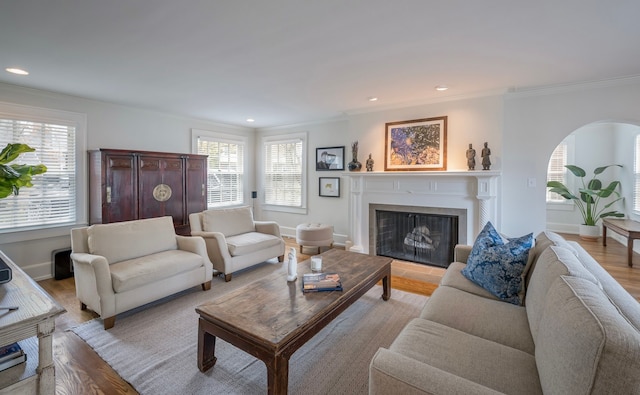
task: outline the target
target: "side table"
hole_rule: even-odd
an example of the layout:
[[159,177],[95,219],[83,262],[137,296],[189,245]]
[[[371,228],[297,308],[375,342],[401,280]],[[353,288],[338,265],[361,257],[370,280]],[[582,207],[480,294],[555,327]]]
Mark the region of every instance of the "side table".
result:
[[640,239],[640,222],[635,221],[628,219],[620,219],[602,218],[603,234],[603,246],[606,246],[607,232],[607,228],[627,238],[627,244],[628,266],[632,268],[633,245],[635,239]]
[[8,283],[0,284],[0,306],[18,306],[17,310],[0,310],[0,346],[18,342],[27,355],[27,362],[20,364],[0,372],[0,394],[55,394],[55,368],[53,360],[52,335],[55,329],[55,317],[67,311],[61,306],[19,267],[0,251],[0,257],[12,270],[13,279]]

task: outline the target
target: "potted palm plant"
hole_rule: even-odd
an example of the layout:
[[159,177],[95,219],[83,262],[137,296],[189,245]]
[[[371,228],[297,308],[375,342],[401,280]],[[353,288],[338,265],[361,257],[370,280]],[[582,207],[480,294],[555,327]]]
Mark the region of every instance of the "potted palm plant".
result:
[[31,182],[32,176],[47,172],[46,166],[42,164],[35,165],[15,164],[9,164],[17,159],[20,154],[36,150],[25,144],[16,143],[12,144],[10,142],[0,153],[0,200],[13,194],[18,195],[20,187],[30,187],[34,185]]
[[576,206],[579,210],[583,218],[583,222],[580,227],[580,237],[587,240],[596,240],[599,236],[599,229],[596,225],[599,219],[607,217],[624,217],[624,214],[614,210],[608,210],[612,205],[623,199],[620,195],[619,191],[620,185],[620,181],[612,181],[609,185],[604,188],[602,182],[596,177],[610,167],[623,167],[616,164],[596,168],[593,173],[593,177],[585,184],[586,171],[575,165],[567,165],[565,166],[572,174],[580,179],[582,186],[578,188],[578,193],[574,194],[562,183],[558,181],[548,181],[547,186],[551,192],[557,193],[567,200],[573,200]]

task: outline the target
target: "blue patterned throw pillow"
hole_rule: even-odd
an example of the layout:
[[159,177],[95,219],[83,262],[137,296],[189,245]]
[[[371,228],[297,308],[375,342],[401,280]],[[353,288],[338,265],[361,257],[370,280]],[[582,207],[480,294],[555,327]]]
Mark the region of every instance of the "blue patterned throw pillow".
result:
[[513,304],[522,304],[519,294],[522,287],[522,273],[527,263],[529,252],[533,244],[533,233],[521,237],[504,239],[495,229],[489,221],[478,236],[473,246],[467,262],[467,266],[462,270],[462,274],[471,281],[485,289],[500,299]]

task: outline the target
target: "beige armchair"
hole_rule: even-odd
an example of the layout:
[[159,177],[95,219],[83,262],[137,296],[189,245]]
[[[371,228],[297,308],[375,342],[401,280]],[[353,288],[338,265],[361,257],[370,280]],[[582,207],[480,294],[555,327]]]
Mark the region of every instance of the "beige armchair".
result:
[[284,258],[285,244],[281,236],[278,224],[272,221],[254,221],[251,208],[247,206],[234,208],[220,209],[213,209],[190,214],[189,218],[192,236],[199,236],[204,238],[208,254],[215,270],[223,274],[226,281],[230,281],[234,272],[257,264],[277,256],[281,263]]

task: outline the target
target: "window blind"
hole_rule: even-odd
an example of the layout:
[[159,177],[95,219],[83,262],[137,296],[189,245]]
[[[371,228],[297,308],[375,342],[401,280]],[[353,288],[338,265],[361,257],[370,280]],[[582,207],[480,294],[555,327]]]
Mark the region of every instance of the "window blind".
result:
[[[566,185],[567,185],[567,170],[564,166],[567,164],[568,150],[568,145],[566,141],[562,141],[553,152],[549,161],[547,175],[547,181],[559,181]],[[546,198],[547,202],[565,202],[566,200],[559,194],[551,192],[547,189]]]
[[303,174],[302,157],[303,142],[300,140],[278,141],[273,141],[265,142],[264,149],[264,166],[265,180],[264,184],[265,204],[295,207],[302,207],[302,178]]
[[41,175],[34,176],[32,182],[34,186],[29,188],[20,188],[18,196],[13,195],[0,201],[0,230],[53,225],[76,222],[76,207],[77,203],[76,188],[76,130],[75,126],[61,124],[57,122],[35,121],[2,117],[0,121],[0,149],[5,147],[8,143],[23,143],[35,148],[35,152],[21,154],[12,164],[21,164],[36,165],[41,163],[47,166],[47,172]]
[[243,203],[244,189],[244,145],[239,142],[231,142],[208,137],[198,137],[198,154],[208,155],[207,203],[209,208],[216,207],[239,204]]

